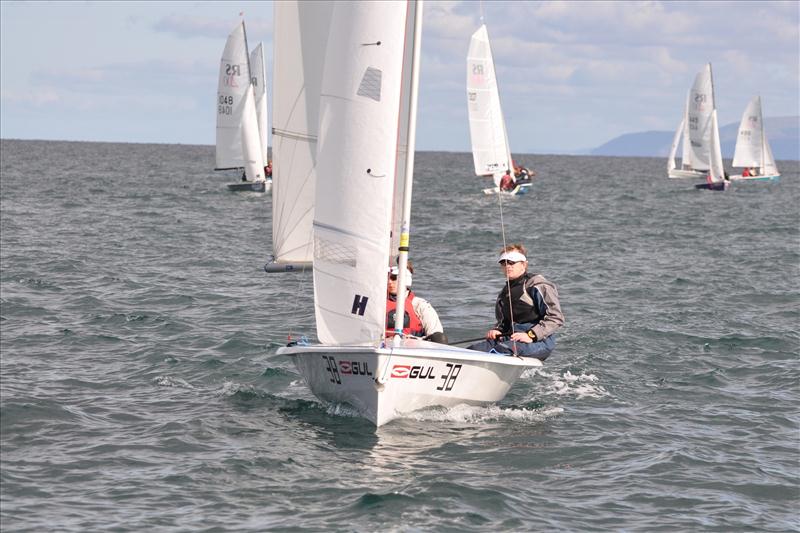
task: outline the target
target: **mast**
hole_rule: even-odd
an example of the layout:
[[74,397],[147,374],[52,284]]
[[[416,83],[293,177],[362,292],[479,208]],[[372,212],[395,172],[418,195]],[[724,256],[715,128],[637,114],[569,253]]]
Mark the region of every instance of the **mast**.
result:
[[413,49],[412,53],[410,99],[408,113],[408,138],[405,169],[407,178],[404,183],[400,232],[398,268],[398,288],[394,328],[395,330],[394,345],[399,346],[402,340],[402,334],[406,294],[407,279],[406,272],[408,258],[410,231],[410,220],[415,150],[416,124],[421,36],[423,0],[416,0],[415,5],[414,16]]
[[712,106],[713,109],[716,109],[716,100],[714,88],[713,75],[711,64],[710,61],[708,64],[709,76],[711,83]]
[[248,77],[249,82],[252,87],[252,74],[250,62],[249,51],[249,47],[247,39],[245,23],[242,18],[242,27],[244,39],[245,49],[245,56],[247,61]]
[[759,125],[761,132],[761,143],[760,158],[759,173],[762,175],[766,174],[766,167],[765,163],[766,159],[766,145],[765,128],[763,120],[763,110],[761,104],[760,95],[758,95]]

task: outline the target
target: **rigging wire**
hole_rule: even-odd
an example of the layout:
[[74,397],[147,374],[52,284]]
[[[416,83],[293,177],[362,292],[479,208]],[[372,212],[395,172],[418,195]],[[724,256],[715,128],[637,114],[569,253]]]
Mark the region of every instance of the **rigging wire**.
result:
[[[504,218],[502,193],[498,185],[498,194],[497,192],[500,218],[500,222],[501,236],[504,250],[507,246],[507,243]],[[507,272],[504,268],[509,309],[509,318],[511,326],[511,336],[514,333],[513,328],[514,322],[513,309],[511,295],[510,279]],[[513,349],[516,353],[516,341],[511,339]]]

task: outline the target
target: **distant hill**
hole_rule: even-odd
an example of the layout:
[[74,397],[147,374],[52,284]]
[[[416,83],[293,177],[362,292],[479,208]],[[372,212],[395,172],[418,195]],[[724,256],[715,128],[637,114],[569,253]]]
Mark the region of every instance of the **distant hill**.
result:
[[[591,155],[620,156],[668,157],[675,131],[647,131],[621,135],[590,151]],[[765,118],[767,137],[774,156],[778,160],[800,160],[800,116],[792,117],[769,117]],[[726,125],[720,128],[720,138],[722,146],[722,153],[724,158],[731,158],[733,155],[739,122]]]

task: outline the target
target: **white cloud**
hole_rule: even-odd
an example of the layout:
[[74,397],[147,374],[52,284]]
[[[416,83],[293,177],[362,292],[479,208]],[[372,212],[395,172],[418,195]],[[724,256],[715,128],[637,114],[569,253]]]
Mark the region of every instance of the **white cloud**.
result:
[[[181,38],[209,38],[218,39],[228,35],[234,28],[238,20],[233,18],[225,19],[213,18],[202,16],[188,16],[184,14],[172,14],[162,17],[153,24],[153,29],[157,32],[169,33]],[[257,33],[271,35],[272,23],[263,18],[245,16],[245,23],[247,31],[252,34]]]
[[38,87],[25,92],[12,90],[2,92],[2,99],[6,105],[32,105],[35,107],[41,107],[56,103],[63,99],[57,90],[51,87]]
[[[798,114],[800,17],[797,2],[738,1],[534,2],[492,0],[482,3],[483,13],[492,41],[502,98],[515,148],[580,148],[598,145],[619,134],[650,129],[673,130],[686,92],[696,72],[707,62],[712,61],[722,123],[738,120],[742,108],[752,95],[761,93],[769,116]],[[134,132],[155,130],[153,116],[162,116],[161,131],[152,131],[155,139],[162,134],[164,121],[175,120],[169,131],[196,140],[201,137],[213,142],[213,102],[219,58],[226,37],[239,20],[238,11],[244,9],[250,43],[266,40],[268,71],[271,63],[272,3],[244,2],[235,5],[215,2],[101,3],[2,3],[0,60],[4,134],[14,134],[9,109],[28,132],[34,127],[29,117],[59,111],[63,127],[78,130],[109,111]],[[465,60],[470,36],[480,25],[481,3],[450,0],[425,4],[420,97],[420,149],[468,149],[465,85]],[[37,126],[48,132],[48,119]]]

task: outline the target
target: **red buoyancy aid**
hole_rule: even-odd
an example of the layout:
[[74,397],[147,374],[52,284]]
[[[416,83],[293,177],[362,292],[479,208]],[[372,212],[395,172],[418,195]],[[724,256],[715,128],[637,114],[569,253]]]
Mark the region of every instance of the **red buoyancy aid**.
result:
[[514,189],[515,183],[513,179],[510,175],[506,174],[501,179],[499,186],[500,190],[508,191]]
[[[412,303],[415,295],[412,291],[408,291],[405,303],[405,312],[403,333],[407,335],[412,335],[421,337],[425,335],[424,327],[420,319],[414,311]],[[394,325],[395,321],[396,301],[387,297],[386,330],[385,335],[387,339],[395,336]]]

